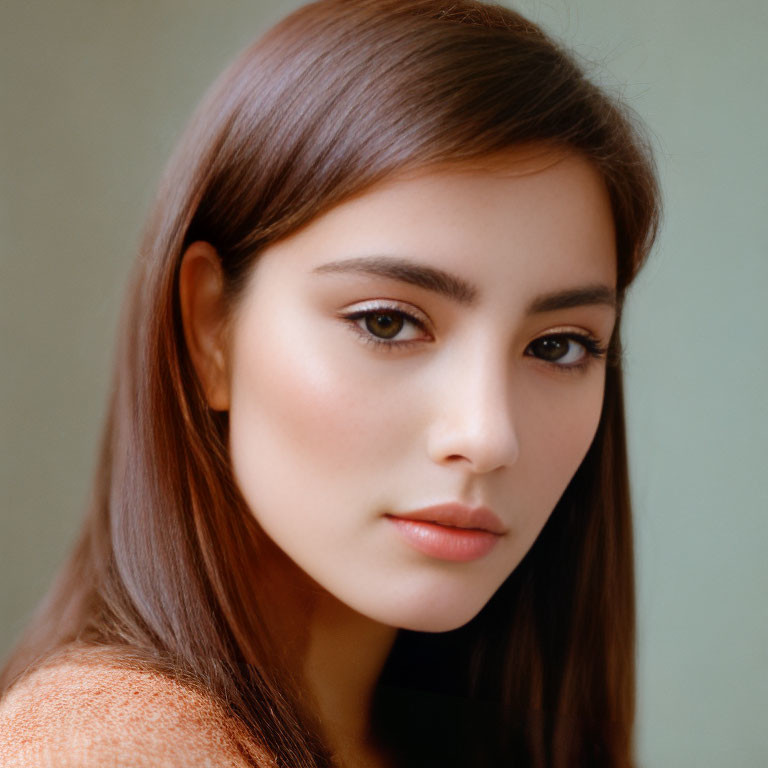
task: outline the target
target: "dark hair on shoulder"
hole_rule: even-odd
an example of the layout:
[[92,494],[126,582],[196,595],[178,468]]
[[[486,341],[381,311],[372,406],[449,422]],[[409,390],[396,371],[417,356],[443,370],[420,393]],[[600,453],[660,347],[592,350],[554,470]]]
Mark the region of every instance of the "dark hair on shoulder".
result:
[[[2,672],[0,690],[11,684],[27,667],[75,640],[101,647],[118,657],[196,682],[241,720],[251,737],[282,766],[329,768],[333,760],[294,677],[275,661],[280,657],[261,619],[258,571],[261,532],[236,487],[227,452],[227,414],[210,411],[186,350],[179,307],[177,270],[187,244],[208,240],[219,253],[233,304],[261,251],[336,205],[396,173],[433,166],[484,161],[522,144],[546,143],[580,152],[598,168],[608,189],[615,221],[620,299],[649,253],[659,224],[659,189],[648,141],[629,109],[588,79],[571,54],[536,25],[506,7],[469,0],[319,0],[296,10],[263,35],[227,69],[200,105],[161,182],[125,304],[110,401],[90,507],[77,545]],[[632,739],[635,701],[635,605],[632,531],[626,451],[619,326],[617,322],[599,429],[586,457],[529,553],[478,615],[458,630],[433,634],[401,630],[377,690],[373,725],[401,766],[500,766],[626,768],[634,764]]]

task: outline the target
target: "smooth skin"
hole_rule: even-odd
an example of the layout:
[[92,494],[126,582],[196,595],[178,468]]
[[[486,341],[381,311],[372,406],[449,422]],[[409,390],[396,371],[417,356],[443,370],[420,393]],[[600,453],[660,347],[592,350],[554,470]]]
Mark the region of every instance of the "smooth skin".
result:
[[[210,243],[194,242],[182,257],[180,293],[187,345],[212,409],[229,411],[229,447],[237,484],[272,545],[271,572],[286,644],[302,655],[305,673],[343,759],[353,765],[381,765],[366,740],[367,704],[398,628],[439,632],[461,627],[478,613],[529,550],[582,460],[596,433],[603,399],[606,349],[615,324],[616,253],[613,219],[605,184],[591,163],[575,153],[538,147],[520,149],[478,164],[416,171],[393,178],[338,206],[266,249],[258,258],[237,307],[224,307],[218,257]],[[508,529],[487,556],[468,562],[448,562],[414,550],[385,515],[452,501],[491,507]],[[402,262],[451,273],[455,296],[387,274],[365,272],[357,260],[374,258],[378,273]]]

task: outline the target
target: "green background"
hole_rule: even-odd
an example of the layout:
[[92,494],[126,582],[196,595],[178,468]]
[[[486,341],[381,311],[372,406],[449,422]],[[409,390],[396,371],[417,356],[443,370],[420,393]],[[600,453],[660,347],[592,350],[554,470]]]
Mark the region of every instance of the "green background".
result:
[[[639,620],[639,763],[645,768],[752,768],[768,764],[768,410],[768,183],[768,5],[762,0],[527,0],[515,6],[571,45],[598,79],[622,93],[651,128],[666,198],[665,222],[658,247],[629,300],[626,332],[631,465],[637,527]],[[0,284],[1,370],[0,653],[8,649],[71,543],[86,502],[103,413],[120,301],[143,221],[160,172],[183,125],[207,86],[245,44],[298,3],[182,0],[6,0],[0,3]]]

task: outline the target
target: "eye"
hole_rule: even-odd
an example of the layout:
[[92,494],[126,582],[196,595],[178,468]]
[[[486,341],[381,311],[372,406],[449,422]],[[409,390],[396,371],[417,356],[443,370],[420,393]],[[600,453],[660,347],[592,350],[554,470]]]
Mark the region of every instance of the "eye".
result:
[[540,337],[531,342],[526,350],[526,354],[540,359],[562,369],[582,369],[587,367],[591,360],[604,357],[607,351],[596,339],[586,334],[566,333],[558,333]]
[[[426,322],[405,311],[386,305],[370,305],[369,307],[340,315],[343,319],[348,321],[352,329],[362,337],[363,341],[373,344],[381,348],[403,348],[424,341],[424,331],[426,331]],[[414,336],[413,329],[418,329],[423,332]],[[410,338],[402,337],[410,334]]]

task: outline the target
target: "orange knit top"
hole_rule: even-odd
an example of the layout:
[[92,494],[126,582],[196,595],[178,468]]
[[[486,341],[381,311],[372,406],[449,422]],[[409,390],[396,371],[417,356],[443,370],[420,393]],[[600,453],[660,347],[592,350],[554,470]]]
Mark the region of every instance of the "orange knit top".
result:
[[[237,744],[238,723],[204,694],[155,672],[115,666],[85,654],[81,656],[70,653],[43,664],[15,682],[0,701],[0,765],[4,768],[244,768],[250,764]],[[266,767],[274,764],[262,755],[250,754]]]

